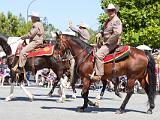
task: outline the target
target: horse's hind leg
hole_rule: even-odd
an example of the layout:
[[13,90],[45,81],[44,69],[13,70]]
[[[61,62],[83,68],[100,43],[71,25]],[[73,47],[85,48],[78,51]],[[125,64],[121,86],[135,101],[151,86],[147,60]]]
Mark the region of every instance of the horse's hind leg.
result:
[[5,101],[11,101],[13,99],[14,93],[13,95],[14,91],[14,83],[12,81],[10,89],[10,92],[9,97],[8,95],[5,99]]
[[127,94],[123,102],[120,107],[116,112],[117,114],[121,114],[124,113],[124,112],[126,105],[128,102],[134,91],[133,92],[134,84],[135,80],[133,79],[128,79],[128,83]]
[[155,106],[154,101],[154,97],[153,99],[152,95],[149,95],[149,85],[145,80],[144,78],[140,83],[141,83],[141,85],[144,89],[148,97],[149,106],[150,106],[147,112],[147,114],[152,114],[152,110],[153,110]]
[[59,88],[58,93],[60,96],[60,98],[56,101],[59,103],[63,103],[64,102],[66,98],[65,92],[64,88],[65,89],[62,83],[61,83]]

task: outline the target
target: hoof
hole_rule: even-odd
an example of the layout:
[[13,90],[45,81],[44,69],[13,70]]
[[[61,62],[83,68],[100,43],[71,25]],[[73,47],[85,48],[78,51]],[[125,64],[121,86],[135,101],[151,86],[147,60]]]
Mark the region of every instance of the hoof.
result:
[[55,102],[60,103],[64,103],[64,100],[63,99],[59,99]]
[[125,112],[121,110],[116,110],[116,113],[114,114],[123,114]]
[[76,99],[76,95],[72,95],[72,99]]
[[10,97],[6,97],[5,100],[7,102],[11,101],[12,99]]
[[52,93],[48,93],[48,96],[51,97],[52,97]]
[[78,112],[85,112],[85,109],[82,107],[78,109]]
[[103,97],[99,95],[97,96],[96,97],[97,100],[101,100],[102,98]]
[[120,98],[122,98],[122,95],[119,93],[114,93]]
[[32,102],[34,100],[34,96],[33,95],[29,97],[29,101]]
[[149,110],[145,113],[149,114],[152,114],[152,110]]

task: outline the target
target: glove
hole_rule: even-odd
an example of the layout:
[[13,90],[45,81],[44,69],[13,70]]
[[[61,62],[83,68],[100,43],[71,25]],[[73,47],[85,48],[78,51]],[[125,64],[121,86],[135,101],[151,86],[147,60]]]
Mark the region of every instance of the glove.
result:
[[102,36],[101,32],[100,34],[99,32],[96,36],[97,39],[100,39]]
[[73,26],[73,24],[71,20],[69,20],[68,25],[69,27]]
[[25,40],[26,39],[26,35],[24,35],[20,37],[22,38],[20,39]]

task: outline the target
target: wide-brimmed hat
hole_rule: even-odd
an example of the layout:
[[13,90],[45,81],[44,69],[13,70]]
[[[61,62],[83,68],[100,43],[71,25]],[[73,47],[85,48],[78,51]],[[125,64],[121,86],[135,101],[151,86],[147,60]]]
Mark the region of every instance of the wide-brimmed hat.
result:
[[79,27],[88,28],[88,25],[83,22],[82,21],[79,25]]
[[117,5],[116,7],[111,3],[110,3],[107,8],[104,9],[105,13],[106,12],[109,10],[115,10],[117,13],[119,11],[119,7]]
[[31,17],[35,17],[40,18],[40,16],[38,12],[32,12],[32,14],[28,16]]

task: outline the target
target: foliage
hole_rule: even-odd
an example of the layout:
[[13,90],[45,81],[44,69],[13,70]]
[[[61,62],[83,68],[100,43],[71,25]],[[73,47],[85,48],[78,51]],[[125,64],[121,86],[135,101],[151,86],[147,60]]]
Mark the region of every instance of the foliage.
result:
[[90,44],[92,44],[96,43],[96,36],[95,38],[96,34],[96,31],[92,30],[93,29],[88,29],[91,36],[90,40],[89,41]]
[[[123,35],[122,40],[124,44],[128,44],[132,46],[136,46],[141,44],[145,44],[148,45],[153,48],[160,48],[160,9],[160,4],[159,0],[101,0],[101,5],[102,9],[108,7],[106,6],[110,3],[114,3],[112,4],[119,6],[120,9],[118,15],[120,18],[123,24]],[[101,14],[99,17],[99,21],[101,24],[102,27],[104,23],[107,18],[106,14]]]
[[[5,34],[7,36],[21,36],[27,33],[27,26],[28,24],[28,29],[30,30],[32,26],[32,25],[31,21],[27,22],[29,23],[27,24],[24,17],[23,18],[21,14],[18,16],[13,15],[11,12],[8,12],[6,16],[4,13],[0,13],[0,33]],[[54,26],[52,24],[44,23],[46,22],[42,21],[44,25],[44,30],[45,28],[46,34],[45,39],[47,39],[51,37],[50,32],[51,31],[57,31],[56,27],[55,29]]]
[[45,37],[44,39],[47,40],[52,40],[51,30],[53,32],[55,32],[59,30],[57,29],[51,24],[46,24],[44,23]]

